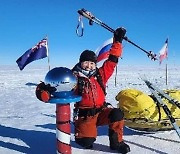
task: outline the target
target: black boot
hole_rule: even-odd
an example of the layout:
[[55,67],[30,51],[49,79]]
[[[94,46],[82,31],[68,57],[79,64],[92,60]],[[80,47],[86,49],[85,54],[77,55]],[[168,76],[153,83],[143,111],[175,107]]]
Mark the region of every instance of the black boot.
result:
[[78,138],[75,137],[75,139],[76,143],[85,148],[86,149],[92,149],[93,147],[93,143],[96,139],[92,137],[88,137]]
[[111,150],[115,150],[119,152],[120,153],[125,154],[129,152],[130,152],[130,148],[128,144],[127,146],[126,142],[125,144],[124,141],[118,142],[118,137],[117,133],[110,129],[109,130],[109,134],[110,148]]
[[110,148],[112,150],[116,150],[121,153],[124,154],[128,153],[129,151],[130,153],[130,149],[129,144],[128,146],[125,142],[124,144],[124,141],[120,142],[119,143],[115,145],[111,145]]

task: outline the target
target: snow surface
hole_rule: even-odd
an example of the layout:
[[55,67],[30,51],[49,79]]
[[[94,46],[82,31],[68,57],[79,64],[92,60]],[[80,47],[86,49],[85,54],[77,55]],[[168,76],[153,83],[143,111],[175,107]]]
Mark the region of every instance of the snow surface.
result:
[[[48,71],[47,68],[32,68],[28,67],[21,71],[20,72],[16,66],[0,66],[0,143],[0,154],[17,154],[21,153],[34,154],[51,154],[56,153],[56,136],[55,131],[56,125],[55,108],[55,104],[46,104],[36,99],[35,92],[36,84],[43,80]],[[131,88],[135,88],[150,94],[150,92],[140,77],[145,75],[152,82],[162,89],[180,89],[180,67],[173,67],[169,68],[169,81],[168,88],[165,84],[165,70],[163,67],[155,68],[146,67],[124,66],[119,66],[119,69],[117,77],[117,86],[115,87],[114,81],[115,77],[114,74],[109,81],[107,91],[108,92],[107,101],[116,106],[117,102],[114,98],[121,89]],[[138,154],[171,154],[180,153],[180,140],[175,131],[174,130],[157,132],[138,132],[125,127],[124,130],[124,139],[131,149],[131,154],[137,153]],[[73,124],[71,124],[72,132],[71,137],[72,153],[81,154],[85,154],[96,153],[100,154],[111,153],[117,153],[109,149],[109,143],[107,133],[108,126],[98,127],[98,137],[94,144],[94,148],[91,150],[84,150],[74,142],[74,135]]]

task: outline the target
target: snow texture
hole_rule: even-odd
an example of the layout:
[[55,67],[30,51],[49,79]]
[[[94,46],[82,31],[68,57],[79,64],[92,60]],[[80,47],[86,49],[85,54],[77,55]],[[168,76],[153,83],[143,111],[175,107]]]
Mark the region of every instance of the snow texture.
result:
[[[43,80],[48,70],[45,68],[26,68],[22,71],[19,71],[17,67],[9,66],[0,66],[0,119],[0,154],[18,154],[22,153],[33,154],[51,154],[56,153],[56,134],[55,130],[56,128],[55,105],[41,102],[36,98],[35,93],[36,84]],[[115,97],[119,91],[129,88],[135,88],[145,92],[146,93],[150,93],[149,89],[141,79],[141,77],[145,75],[149,81],[155,84],[161,89],[180,89],[180,67],[173,67],[169,68],[168,79],[168,88],[165,84],[165,70],[163,67],[159,68],[140,67],[128,66],[119,66],[117,77],[117,84],[115,87],[115,73],[110,79],[107,86],[107,102],[112,103],[116,108],[117,102]],[[124,140],[130,146],[131,150],[130,154],[138,153],[139,154],[172,154],[179,153],[180,149],[180,139],[174,130],[169,131],[151,132],[138,132],[125,127],[124,130]],[[96,153],[100,154],[111,153],[117,153],[109,149],[108,130],[108,126],[99,127],[97,140],[95,142],[92,150],[85,150],[76,144],[74,140],[74,127],[72,122],[71,127],[71,139],[72,153],[81,154],[87,154]],[[71,105],[71,112],[73,108]]]

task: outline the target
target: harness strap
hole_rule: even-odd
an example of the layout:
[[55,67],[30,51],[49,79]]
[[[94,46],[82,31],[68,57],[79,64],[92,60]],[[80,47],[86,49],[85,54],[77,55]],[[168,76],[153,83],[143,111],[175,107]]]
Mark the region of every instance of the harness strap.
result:
[[97,74],[96,72],[96,74],[97,80],[105,95],[107,94],[106,91],[105,87],[103,83],[102,76],[100,74],[99,69],[96,69]]
[[83,78],[81,77],[79,77],[78,80],[78,94],[81,95],[82,95],[83,89],[85,88],[85,84],[86,84]]
[[78,114],[79,117],[84,117],[93,116],[102,111],[103,108],[101,107],[102,108],[97,108],[83,109],[79,109]]

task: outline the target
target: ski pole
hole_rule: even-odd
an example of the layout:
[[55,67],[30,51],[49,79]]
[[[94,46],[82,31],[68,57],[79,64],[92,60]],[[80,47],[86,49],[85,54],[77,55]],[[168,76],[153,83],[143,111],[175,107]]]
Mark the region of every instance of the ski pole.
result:
[[147,84],[148,82],[149,87],[150,87],[157,91],[160,96],[166,99],[172,104],[176,106],[180,109],[180,102],[177,100],[171,97],[163,91],[158,88],[148,81],[146,79]]
[[[92,25],[94,24],[92,23],[95,23],[101,26],[109,31],[113,33],[116,31],[110,27],[106,24],[97,18],[93,15],[92,14],[92,13],[84,9],[80,9],[82,10],[78,10],[78,13],[82,16],[83,16],[89,20],[89,24]],[[127,41],[128,42],[141,50],[147,54],[147,55],[150,59],[155,61],[156,59],[157,61],[157,55],[151,51],[148,51],[142,48],[141,47],[130,40],[129,40],[127,36],[126,35],[123,39]],[[83,35],[78,35],[81,36]]]
[[167,106],[161,99],[160,97],[154,89],[150,86],[151,84],[149,81],[145,80],[144,81],[150,90],[151,92],[154,96],[157,102],[163,109],[170,121],[177,134],[179,137],[180,139],[180,129],[177,123],[176,122],[174,117],[173,117],[171,112]]
[[148,79],[144,76],[145,77],[141,77],[142,80],[147,83],[149,87],[150,87],[159,93],[157,94],[159,95],[163,98],[167,99],[169,102],[170,103],[176,106],[180,109],[180,102],[176,99],[173,98],[166,93],[162,90],[161,90],[153,84],[147,80]]

